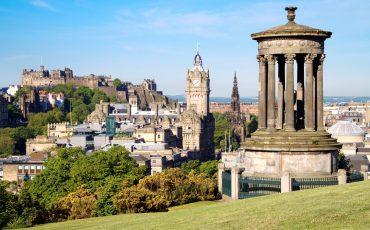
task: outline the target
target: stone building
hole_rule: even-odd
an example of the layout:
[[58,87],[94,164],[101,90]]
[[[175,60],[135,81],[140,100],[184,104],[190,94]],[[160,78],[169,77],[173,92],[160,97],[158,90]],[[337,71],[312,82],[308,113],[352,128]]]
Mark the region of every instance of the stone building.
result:
[[56,143],[54,138],[50,138],[46,136],[39,135],[32,139],[27,139],[26,144],[26,155],[29,155],[35,152],[50,152],[52,149],[57,147]]
[[144,79],[143,85],[144,89],[151,91],[157,91],[157,87],[156,83],[154,79]]
[[45,168],[43,165],[44,161],[50,156],[47,154],[39,152],[31,154],[30,156],[18,156],[10,157],[1,161],[2,165],[2,172],[3,176],[2,180],[11,181],[15,181],[19,186],[23,185],[25,176],[28,175],[29,179],[33,179],[34,176],[42,172]]
[[192,158],[201,160],[214,159],[214,147],[213,138],[215,126],[215,121],[213,116],[209,111],[209,103],[210,85],[209,70],[204,70],[202,64],[202,59],[198,51],[194,58],[194,65],[192,69],[187,71],[186,88],[186,94],[187,108],[181,116],[183,148],[189,151],[189,157]]
[[69,123],[65,122],[61,122],[63,123],[49,123],[47,126],[47,136],[57,138],[68,137],[72,136],[73,130],[73,128]]
[[[306,188],[299,181],[311,180],[320,181],[337,181],[337,161],[338,149],[342,146],[325,131],[323,123],[323,85],[324,41],[331,36],[331,32],[320,30],[295,23],[295,13],[296,7],[286,7],[288,22],[284,25],[275,27],[271,29],[251,35],[252,39],[258,41],[259,83],[259,97],[258,130],[252,134],[251,139],[242,146],[243,150],[237,153],[231,153],[220,167],[225,167],[231,171],[232,197],[237,198],[241,196],[261,195],[271,192],[287,192]],[[253,180],[263,181],[260,183],[251,184]],[[272,185],[266,189],[266,182]],[[277,96],[277,104],[275,104],[275,96]],[[277,93],[274,91],[277,84]],[[219,181],[223,182],[221,175]]]
[[45,70],[44,66],[40,66],[40,70],[35,70],[31,69],[31,70],[24,69],[21,76],[22,84],[24,86],[32,86],[36,87],[43,86],[51,86],[59,84],[65,84],[67,79],[69,79],[73,78],[73,72],[70,68],[65,68],[65,70]]
[[31,113],[36,113],[40,111],[40,99],[38,90],[36,88],[32,88],[29,93],[20,95],[18,105],[24,119],[25,118],[26,119],[28,114]]

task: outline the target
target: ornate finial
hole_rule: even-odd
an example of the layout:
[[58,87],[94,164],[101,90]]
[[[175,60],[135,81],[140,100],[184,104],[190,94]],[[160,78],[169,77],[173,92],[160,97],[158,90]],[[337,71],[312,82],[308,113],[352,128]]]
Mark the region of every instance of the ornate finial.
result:
[[202,59],[199,53],[198,51],[194,58],[194,65],[197,66],[202,66]]
[[289,22],[287,23],[294,23],[295,16],[295,12],[297,9],[297,7],[291,6],[290,7],[286,7],[285,9],[287,12],[287,18]]

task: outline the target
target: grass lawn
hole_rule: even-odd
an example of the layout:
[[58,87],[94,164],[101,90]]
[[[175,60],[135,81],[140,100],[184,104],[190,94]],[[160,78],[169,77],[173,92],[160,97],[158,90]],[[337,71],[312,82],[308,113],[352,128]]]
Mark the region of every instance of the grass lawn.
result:
[[200,202],[171,208],[169,212],[161,213],[127,214],[106,217],[102,217],[56,223],[37,226],[30,229],[61,229],[65,230],[82,229],[163,229],[370,229],[370,181],[295,192],[233,201]]

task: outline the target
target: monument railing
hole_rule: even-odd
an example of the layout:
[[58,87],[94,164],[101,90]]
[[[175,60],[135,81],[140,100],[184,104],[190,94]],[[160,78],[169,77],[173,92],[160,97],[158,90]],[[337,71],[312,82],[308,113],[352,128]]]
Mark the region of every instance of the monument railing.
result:
[[281,192],[281,179],[279,178],[257,177],[246,177],[241,179],[239,183],[239,187],[238,198],[242,199],[260,196],[276,194]]
[[294,191],[310,189],[329,186],[338,185],[338,180],[337,176],[332,176],[334,177],[313,178],[292,178],[291,181],[291,185],[292,191]]

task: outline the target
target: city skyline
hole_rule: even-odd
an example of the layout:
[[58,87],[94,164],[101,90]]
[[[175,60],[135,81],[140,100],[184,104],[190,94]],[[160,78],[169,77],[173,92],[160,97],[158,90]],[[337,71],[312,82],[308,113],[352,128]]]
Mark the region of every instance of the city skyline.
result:
[[[138,3],[113,1],[105,4],[99,4],[87,1],[59,1],[32,0],[28,1],[1,1],[0,6],[0,19],[3,23],[0,28],[6,36],[0,38],[2,54],[0,54],[0,86],[20,83],[21,69],[37,69],[42,64],[48,69],[71,67],[76,75],[105,74],[138,84],[145,78],[154,78],[160,90],[169,95],[183,95],[185,91],[185,77],[187,69],[192,67],[194,55],[199,44],[204,67],[210,69],[211,96],[230,97],[234,72],[238,75],[240,96],[257,96],[258,68],[256,42],[249,37],[251,33],[264,30],[287,22],[282,10],[287,5],[298,5],[296,22],[317,28],[332,31],[333,35],[326,45],[327,58],[325,68],[324,95],[329,96],[369,96],[366,85],[370,84],[365,67],[370,57],[368,36],[370,35],[370,17],[367,13],[370,8],[370,3],[350,0],[336,2],[332,0],[303,2],[299,1],[249,1],[245,3],[241,1],[230,3],[226,1],[178,2],[158,1],[154,2],[148,1]],[[348,87],[352,83],[356,83],[356,87]],[[269,12],[262,16],[261,12]],[[178,79],[174,85],[173,79]]]

